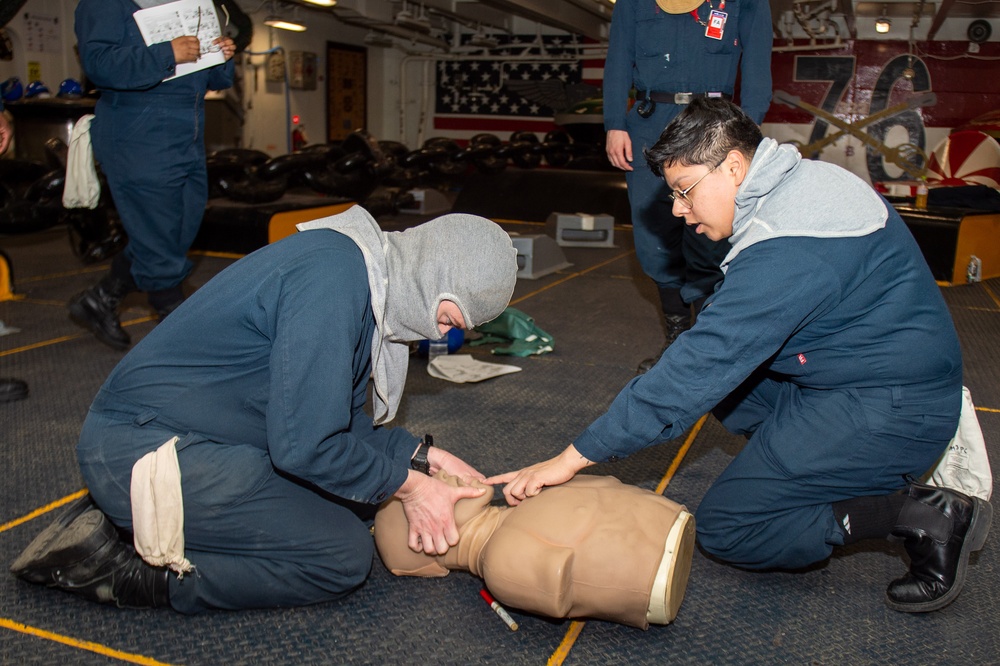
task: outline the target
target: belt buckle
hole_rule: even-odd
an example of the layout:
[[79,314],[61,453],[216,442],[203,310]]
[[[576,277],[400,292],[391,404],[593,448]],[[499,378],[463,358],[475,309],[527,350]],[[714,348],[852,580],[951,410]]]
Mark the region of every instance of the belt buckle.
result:
[[687,92],[683,93],[674,93],[674,104],[680,105],[684,105],[688,104],[692,101],[693,97],[693,93]]

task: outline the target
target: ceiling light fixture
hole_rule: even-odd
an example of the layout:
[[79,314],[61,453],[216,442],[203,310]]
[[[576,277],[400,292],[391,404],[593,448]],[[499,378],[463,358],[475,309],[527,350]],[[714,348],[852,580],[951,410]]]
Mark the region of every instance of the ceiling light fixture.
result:
[[307,28],[304,24],[288,19],[284,19],[276,16],[272,16],[267,18],[264,22],[265,25],[275,28],[285,30],[296,32],[304,32]]
[[891,20],[886,15],[886,6],[883,5],[881,16],[875,21],[875,31],[880,34],[885,34],[889,32],[891,25]]
[[337,4],[337,0],[304,0],[305,2],[316,5],[326,7],[331,7]]

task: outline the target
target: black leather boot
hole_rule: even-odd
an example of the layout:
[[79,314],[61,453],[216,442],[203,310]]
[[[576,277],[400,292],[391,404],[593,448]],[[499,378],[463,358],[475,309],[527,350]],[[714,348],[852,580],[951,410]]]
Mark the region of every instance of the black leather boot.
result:
[[89,329],[99,340],[115,349],[124,350],[131,344],[131,338],[121,326],[118,313],[118,308],[123,298],[136,288],[131,278],[126,279],[118,275],[114,269],[107,274],[95,285],[73,297],[68,304],[71,317],[78,323]]
[[11,573],[26,581],[74,593],[92,601],[130,608],[151,608],[169,606],[169,570],[153,567],[142,561],[131,545],[123,541],[117,529],[103,513],[86,498],[71,507],[33,541],[11,565]]
[[987,537],[992,517],[992,505],[976,497],[971,497],[954,490],[912,483],[892,535],[904,538],[904,546],[911,560],[909,573],[890,583],[886,591],[886,605],[895,610],[905,612],[930,612],[945,607],[957,598],[963,586],[970,553],[981,549]]
[[666,337],[664,346],[656,356],[645,359],[641,361],[637,368],[637,374],[643,374],[653,367],[659,360],[668,347],[676,340],[679,335],[690,328],[690,316],[686,315],[665,315],[666,331]]
[[26,398],[28,394],[28,384],[22,380],[11,378],[0,378],[0,403],[6,402],[10,402]]
[[148,292],[148,302],[155,310],[160,321],[174,311],[185,299],[181,285],[176,286],[161,290]]
[[637,368],[637,374],[644,374],[657,363],[664,352],[677,338],[680,334],[689,329],[693,323],[693,316],[692,307],[682,300],[679,289],[658,286],[658,293],[665,322],[665,329],[666,335],[663,347],[656,356],[642,360]]

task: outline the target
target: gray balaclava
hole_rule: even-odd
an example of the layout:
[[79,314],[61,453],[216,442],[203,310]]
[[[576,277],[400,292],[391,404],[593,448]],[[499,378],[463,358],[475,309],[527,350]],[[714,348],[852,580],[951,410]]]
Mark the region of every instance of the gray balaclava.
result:
[[496,318],[506,307],[513,292],[517,270],[516,253],[509,235],[491,220],[468,214],[446,215],[402,232],[383,232],[368,212],[358,205],[343,213],[298,225],[299,231],[328,228],[349,236],[361,248],[366,264],[373,311],[378,328],[372,342],[372,375],[375,385],[374,398],[375,424],[389,422],[395,415],[405,382],[409,358],[409,341],[440,338],[436,309],[442,300],[452,301],[460,308],[467,330]]
[[386,257],[389,270],[388,292],[386,302],[386,330],[384,334],[389,340],[403,342],[440,337],[437,320],[437,308],[442,299],[457,303],[468,329],[496,318],[507,306],[516,281],[516,254],[509,235],[493,222],[473,215],[453,214],[441,217],[405,231],[385,234],[387,244]]

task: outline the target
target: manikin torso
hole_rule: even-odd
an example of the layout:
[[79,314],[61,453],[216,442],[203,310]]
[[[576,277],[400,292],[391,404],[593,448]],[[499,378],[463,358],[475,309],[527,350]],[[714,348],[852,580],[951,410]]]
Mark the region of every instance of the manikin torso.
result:
[[491,506],[492,489],[472,480],[466,483],[441,471],[436,477],[453,485],[469,485],[488,488],[482,497],[462,500],[455,506],[460,542],[441,557],[411,551],[407,545],[407,522],[399,500],[388,501],[379,511],[375,524],[376,544],[385,566],[394,574],[433,577],[445,576],[452,570],[464,570],[482,578],[494,596],[505,605],[552,617],[593,617],[644,628],[650,623],[666,624],[674,619],[686,586],[694,544],[694,520],[684,507],[652,492],[622,483],[613,477],[580,475],[563,485],[551,487],[515,507]]

